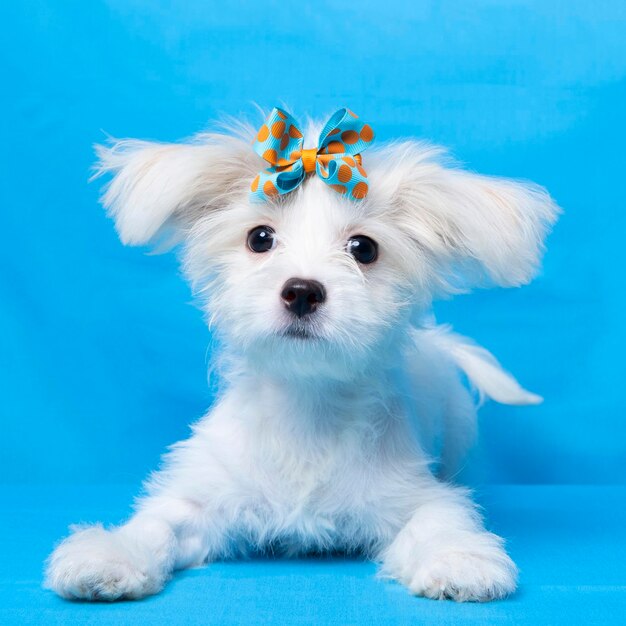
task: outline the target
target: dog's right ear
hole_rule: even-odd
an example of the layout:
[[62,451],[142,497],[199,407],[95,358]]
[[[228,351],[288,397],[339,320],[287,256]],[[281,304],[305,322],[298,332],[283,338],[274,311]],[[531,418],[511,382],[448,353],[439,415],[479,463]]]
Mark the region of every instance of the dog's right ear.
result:
[[247,142],[238,137],[219,134],[205,134],[196,136],[190,143],[170,144],[133,140],[113,140],[107,145],[94,146],[99,159],[96,165],[94,178],[109,173],[113,174],[113,179],[105,186],[101,201],[114,221],[122,242],[131,245],[153,243],[161,237],[166,229],[175,231],[178,238],[197,219],[207,212],[225,206],[238,195],[247,193],[250,182],[260,169],[259,159]]
[[415,142],[393,144],[379,152],[378,160],[371,170],[373,195],[386,193],[389,216],[428,258],[430,267],[436,270],[431,277],[431,282],[444,292],[456,292],[478,286],[493,286],[513,287],[528,283],[537,272],[544,249],[544,240],[561,212],[546,190],[532,183],[476,174],[462,170],[447,160],[439,149]]

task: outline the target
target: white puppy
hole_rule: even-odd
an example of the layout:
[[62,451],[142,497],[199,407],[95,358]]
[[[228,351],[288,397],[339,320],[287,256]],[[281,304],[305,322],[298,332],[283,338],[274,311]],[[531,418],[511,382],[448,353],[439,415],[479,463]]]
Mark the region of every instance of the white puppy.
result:
[[[184,268],[223,347],[218,365],[224,385],[211,411],[195,425],[191,438],[175,445],[165,457],[162,469],[151,477],[130,521],[116,528],[79,527],[55,549],[47,564],[47,586],[66,598],[98,600],[135,599],[159,592],[175,571],[248,552],[269,550],[291,555],[330,550],[357,551],[381,563],[381,572],[424,597],[482,601],[505,596],[516,588],[516,570],[499,537],[487,531],[466,491],[443,481],[454,473],[475,432],[476,402],[462,380],[463,372],[478,392],[505,404],[534,404],[541,398],[523,390],[487,351],[431,322],[429,310],[433,298],[481,285],[517,286],[529,282],[539,263],[545,235],[559,212],[545,191],[537,186],[463,172],[444,160],[441,150],[409,140],[363,154],[370,193],[359,201],[340,195],[316,175],[309,175],[296,190],[263,203],[250,202],[250,183],[265,165],[250,147],[251,128],[229,133],[200,135],[184,145],[125,140],[99,149],[99,173],[114,174],[103,198],[124,244],[182,243]],[[314,147],[317,135],[313,124],[305,136]],[[439,479],[432,474],[434,459],[439,459]]]

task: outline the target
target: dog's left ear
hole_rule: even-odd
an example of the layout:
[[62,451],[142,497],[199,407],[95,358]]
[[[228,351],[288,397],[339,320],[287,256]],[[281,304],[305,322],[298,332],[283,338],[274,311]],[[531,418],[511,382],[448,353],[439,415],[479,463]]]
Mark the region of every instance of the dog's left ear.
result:
[[99,160],[95,167],[95,177],[109,173],[114,176],[104,189],[101,200],[114,222],[123,244],[140,245],[158,241],[167,232],[168,239],[177,239],[197,219],[209,211],[225,206],[237,196],[247,194],[250,182],[259,170],[259,158],[250,148],[249,143],[238,137],[219,134],[202,134],[187,143],[171,144],[134,140],[111,141],[110,146],[95,145]]
[[[449,273],[451,283],[463,287],[494,284],[505,286],[517,286],[529,282],[538,268],[544,247],[544,240],[560,211],[547,192],[538,185],[471,173],[447,164],[441,150],[419,144],[409,143],[391,148],[379,162],[389,182],[380,181],[387,189],[394,215],[401,227],[437,265]],[[380,176],[383,172],[371,172]]]

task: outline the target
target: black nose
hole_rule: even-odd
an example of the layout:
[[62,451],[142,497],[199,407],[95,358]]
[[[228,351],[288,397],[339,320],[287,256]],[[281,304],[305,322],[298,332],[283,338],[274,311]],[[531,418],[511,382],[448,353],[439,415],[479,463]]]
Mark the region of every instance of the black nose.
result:
[[318,281],[298,278],[291,278],[284,285],[281,294],[281,298],[287,309],[300,318],[309,314],[315,311],[318,305],[324,302],[326,298],[325,288]]

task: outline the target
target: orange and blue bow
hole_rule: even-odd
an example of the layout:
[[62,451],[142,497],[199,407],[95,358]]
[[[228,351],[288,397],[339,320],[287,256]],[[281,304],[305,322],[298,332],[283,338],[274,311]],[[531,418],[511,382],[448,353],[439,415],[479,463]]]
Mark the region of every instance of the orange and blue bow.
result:
[[271,197],[291,192],[301,184],[307,175],[314,172],[336,192],[356,200],[364,198],[368,191],[367,175],[361,164],[360,153],[370,145],[374,137],[373,129],[359,120],[357,116],[348,109],[341,109],[332,115],[320,133],[317,148],[303,149],[303,135],[292,115],[278,108],[274,108],[261,126],[254,143],[254,151],[272,166],[256,176],[251,185],[251,200],[261,203]]

